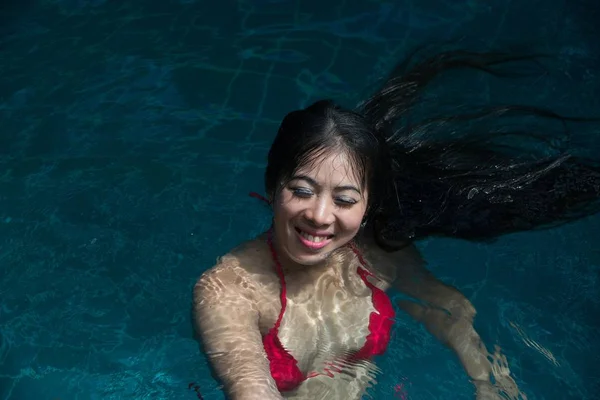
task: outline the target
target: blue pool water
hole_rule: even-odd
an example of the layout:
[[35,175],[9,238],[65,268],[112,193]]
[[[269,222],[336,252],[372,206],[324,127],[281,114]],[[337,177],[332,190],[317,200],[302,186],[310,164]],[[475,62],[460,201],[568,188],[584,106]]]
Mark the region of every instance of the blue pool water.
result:
[[[198,276],[231,247],[261,231],[269,224],[269,212],[246,193],[261,190],[267,149],[284,114],[325,96],[353,106],[395,62],[416,45],[454,40],[471,50],[534,44],[558,56],[549,76],[510,84],[476,77],[467,85],[452,78],[433,89],[438,95],[472,95],[476,100],[523,102],[552,107],[565,113],[594,113],[600,109],[599,11],[592,1],[406,0],[233,0],[217,1],[3,0],[0,13],[0,400],[170,399],[223,399],[194,341],[189,317],[191,288]],[[488,346],[501,346],[517,381],[530,399],[593,400],[600,394],[598,316],[600,312],[600,218],[594,217],[560,229],[507,236],[492,245],[434,239],[419,244],[436,275],[462,289],[478,310],[476,325]],[[400,314],[390,351],[379,361],[383,373],[370,395],[376,399],[394,399],[396,386],[402,384],[409,399],[473,399],[472,388],[455,357],[412,321]],[[597,155],[598,128],[577,127],[572,142]]]

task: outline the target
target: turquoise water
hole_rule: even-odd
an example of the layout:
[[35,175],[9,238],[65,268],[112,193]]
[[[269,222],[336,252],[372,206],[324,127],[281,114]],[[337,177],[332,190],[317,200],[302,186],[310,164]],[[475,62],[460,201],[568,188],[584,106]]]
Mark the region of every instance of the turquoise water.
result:
[[[476,100],[524,102],[553,107],[565,113],[598,112],[599,12],[590,2],[469,0],[371,1],[238,0],[212,1],[4,0],[0,10],[0,400],[59,399],[222,399],[193,338],[189,317],[191,288],[197,277],[232,246],[263,230],[269,223],[268,211],[246,193],[261,190],[266,153],[283,114],[320,98],[331,97],[353,106],[408,49],[424,43],[454,40],[474,50],[532,42],[559,56],[550,76],[508,84],[478,77],[467,81],[458,76],[433,88],[438,95],[471,96]],[[596,217],[547,232],[517,234],[486,245],[439,239],[419,243],[435,274],[462,289],[478,309],[477,326],[488,346],[502,346],[515,377],[530,399],[593,400],[600,390],[598,321],[600,309],[600,218]],[[400,314],[390,351],[378,361],[383,374],[370,394],[377,400],[399,397],[396,388],[401,384],[408,399],[472,399],[472,388],[456,359],[416,324]],[[573,142],[593,152],[599,138],[591,128],[575,129]]]

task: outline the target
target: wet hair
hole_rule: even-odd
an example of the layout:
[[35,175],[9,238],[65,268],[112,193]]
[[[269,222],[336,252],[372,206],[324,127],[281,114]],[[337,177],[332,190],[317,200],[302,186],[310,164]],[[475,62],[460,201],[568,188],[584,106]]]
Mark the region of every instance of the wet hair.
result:
[[516,67],[538,62],[538,56],[451,51],[420,58],[415,53],[395,68],[379,90],[352,110],[345,109],[328,100],[319,101],[304,109],[291,112],[285,117],[269,152],[265,178],[266,191],[272,197],[289,180],[297,169],[315,162],[323,154],[330,150],[343,151],[350,155],[363,184],[369,191],[369,204],[366,219],[378,240],[405,242],[431,236],[443,236],[479,241],[488,241],[508,233],[552,227],[600,212],[600,162],[574,155],[571,149],[561,148],[560,143],[569,133],[565,130],[540,132],[534,128],[507,129],[516,123],[502,124],[506,120],[532,117],[537,121],[554,121],[563,129],[568,122],[593,122],[598,120],[564,117],[551,111],[529,106],[470,107],[468,112],[439,116],[428,116],[421,110],[426,87],[440,76],[452,70],[477,70],[501,78],[523,77],[532,71]]
[[345,153],[348,157],[362,189],[369,190],[369,205],[378,204],[377,199],[382,199],[392,175],[386,176],[391,160],[388,155],[386,143],[360,113],[342,108],[330,100],[321,100],[304,109],[291,112],[283,120],[268,155],[268,162],[265,175],[265,190],[272,199],[292,177],[299,168],[315,166],[325,156],[331,153]]

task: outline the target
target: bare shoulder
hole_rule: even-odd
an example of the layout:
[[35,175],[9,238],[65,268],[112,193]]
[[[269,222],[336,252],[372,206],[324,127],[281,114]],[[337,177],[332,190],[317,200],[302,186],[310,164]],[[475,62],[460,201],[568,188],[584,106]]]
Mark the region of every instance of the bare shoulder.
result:
[[207,357],[216,376],[222,385],[227,398],[236,399],[281,399],[271,375],[268,361],[265,355],[260,326],[261,317],[259,300],[261,296],[259,283],[261,274],[266,274],[268,263],[258,262],[263,259],[264,247],[259,238],[244,243],[218,259],[215,265],[200,276],[194,288],[192,317],[196,337],[202,345],[203,352]]
[[254,296],[260,285],[272,273],[269,267],[269,255],[262,239],[259,237],[243,243],[218,259],[215,265],[200,276],[194,287],[194,302],[207,301],[214,299],[221,299],[227,295],[240,295],[247,300],[255,300]]
[[404,277],[413,275],[419,272],[425,271],[425,262],[420,252],[413,243],[409,244],[397,250],[385,249],[378,244],[371,235],[362,232],[357,238],[357,242],[366,259],[374,270],[373,272],[389,282],[393,282]]

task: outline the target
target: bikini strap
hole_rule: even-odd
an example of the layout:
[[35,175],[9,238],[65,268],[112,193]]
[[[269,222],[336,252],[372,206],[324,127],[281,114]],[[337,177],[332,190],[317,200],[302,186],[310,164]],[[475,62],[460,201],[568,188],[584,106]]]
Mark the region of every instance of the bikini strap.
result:
[[[367,280],[366,282],[366,276],[374,276],[372,275],[374,274],[369,271],[368,265],[361,252],[353,241],[352,241],[348,243],[349,248],[352,250],[357,257],[359,261],[363,268],[359,267],[358,270],[359,274],[368,285],[370,285]],[[365,277],[362,277],[364,273]],[[363,272],[361,274],[361,271],[365,271]]]
[[272,203],[264,196],[256,192],[251,192],[250,191],[249,196],[260,200],[267,204],[268,204]]
[[[275,270],[280,280],[280,284],[281,288],[280,293],[281,309],[277,320],[274,326],[271,331],[277,333],[283,317],[286,308],[287,302],[287,295],[286,284],[284,275],[283,270],[276,251],[275,250],[273,244],[273,227],[271,226],[267,233],[267,241],[271,252],[272,258],[275,264]],[[266,197],[256,192],[250,192],[248,196],[258,199],[269,205],[272,203]]]
[[287,301],[287,295],[285,278],[281,264],[278,257],[277,253],[274,248],[273,243],[273,227],[271,227],[267,234],[267,239],[269,247],[271,252],[272,258],[275,264],[275,269],[278,276],[280,280],[280,284],[281,288],[280,293],[281,309],[277,320],[272,330],[277,333],[285,312]]

